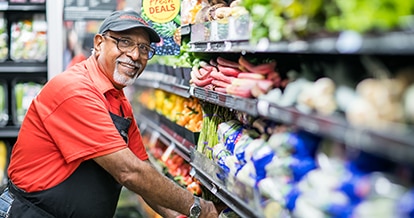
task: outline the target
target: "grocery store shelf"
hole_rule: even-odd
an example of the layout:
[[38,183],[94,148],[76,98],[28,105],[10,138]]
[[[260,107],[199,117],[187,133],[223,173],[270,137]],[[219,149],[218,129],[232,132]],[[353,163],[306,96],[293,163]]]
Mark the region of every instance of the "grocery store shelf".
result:
[[147,87],[159,89],[187,98],[190,97],[189,90],[190,86],[184,85],[184,81],[182,79],[178,79],[177,77],[158,72],[147,71],[139,77],[136,82],[137,85]]
[[190,95],[205,101],[225,107],[229,108],[250,114],[252,116],[258,116],[257,107],[257,99],[250,99],[238,97],[213,91],[198,87],[191,86],[189,91]]
[[18,135],[20,128],[20,126],[4,126],[6,127],[1,127],[0,130],[0,138],[16,138]]
[[414,160],[412,157],[414,154],[414,141],[411,139],[414,132],[411,128],[399,126],[394,126],[385,130],[377,130],[358,127],[350,125],[344,118],[338,115],[326,116],[315,114],[306,114],[292,107],[281,107],[263,100],[259,100],[257,105],[258,113],[262,116],[276,121],[294,125],[305,130],[318,135],[322,135],[342,142],[348,146],[354,147],[400,163],[409,164],[414,166]]
[[220,167],[219,167],[210,160],[209,160],[203,155],[197,152],[194,145],[190,143],[186,139],[179,135],[174,131],[164,125],[162,119],[155,112],[145,111],[140,111],[140,112],[137,116],[138,123],[140,124],[140,128],[142,132],[149,131],[157,134],[158,139],[168,146],[174,146],[174,151],[186,161],[189,162],[195,171],[195,177],[208,189],[224,203],[231,208],[231,209],[242,217],[263,217],[258,210],[254,210],[251,206],[240,198],[234,193],[228,190],[223,182],[224,181],[217,176],[223,173]]
[[46,73],[47,71],[47,63],[45,62],[19,62],[8,61],[0,63],[0,74],[5,73]]
[[188,162],[190,161],[190,149],[195,147],[194,143],[193,143],[188,139],[184,136],[179,134],[174,130],[169,127],[171,125],[166,123],[166,119],[161,115],[157,114],[156,112],[150,111],[146,109],[142,109],[137,115],[137,122],[140,126],[141,131],[145,131],[149,128],[154,131],[160,134],[159,138],[163,141],[163,143],[170,146],[174,146],[174,151],[182,157]]
[[4,2],[0,3],[0,11],[46,11],[46,5],[44,4],[13,4],[3,3]]
[[[414,165],[414,159],[410,157],[414,156],[414,141],[411,139],[414,132],[413,128],[396,125],[391,128],[384,130],[369,129],[350,125],[342,115],[335,115],[325,116],[313,113],[305,113],[293,107],[282,107],[263,100],[243,98],[216,92],[202,88],[191,86],[188,88],[173,90],[180,86],[172,83],[164,83],[164,86],[158,86],[160,82],[148,80],[142,80],[139,84],[143,85],[146,84],[150,87],[157,87],[173,93],[181,93],[180,96],[187,96],[186,93],[199,99],[218,105],[246,113],[252,116],[261,116],[279,122],[296,126],[309,132],[331,138],[352,147],[366,151],[399,163]],[[171,128],[163,131],[167,131],[171,135],[177,134]]]
[[222,169],[216,164],[207,158],[202,154],[193,149],[191,153],[191,165],[195,171],[195,176],[209,191],[220,199],[224,203],[232,209],[237,214],[242,217],[255,217],[257,218],[264,217],[260,212],[260,210],[254,208],[246,202],[239,198],[236,193],[233,193],[228,190],[227,189],[223,179],[219,178],[218,174],[219,175],[223,175]]
[[222,52],[253,52],[272,52],[295,53],[307,53],[330,54],[400,54],[412,54],[414,51],[414,32],[391,32],[386,34],[373,36],[366,36],[353,32],[344,32],[335,37],[318,38],[310,40],[300,40],[289,42],[285,41],[277,42],[270,42],[266,39],[261,40],[256,44],[252,44],[247,40],[227,40],[217,41],[195,42],[190,42],[190,52],[205,52],[209,53]]

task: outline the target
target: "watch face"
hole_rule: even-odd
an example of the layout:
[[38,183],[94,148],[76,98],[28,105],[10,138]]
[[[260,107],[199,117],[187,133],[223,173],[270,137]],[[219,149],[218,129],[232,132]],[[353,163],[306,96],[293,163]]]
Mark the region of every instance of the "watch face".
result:
[[193,207],[191,207],[190,212],[191,216],[194,217],[198,217],[200,215],[201,211],[201,207],[198,205],[193,205]]

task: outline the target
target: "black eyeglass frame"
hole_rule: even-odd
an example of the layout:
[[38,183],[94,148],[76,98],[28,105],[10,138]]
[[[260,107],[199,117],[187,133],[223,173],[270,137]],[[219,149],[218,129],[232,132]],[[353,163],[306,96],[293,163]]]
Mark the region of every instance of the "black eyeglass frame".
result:
[[[136,43],[129,39],[125,38],[118,38],[110,35],[104,34],[101,35],[105,37],[109,37],[112,39],[116,41],[116,45],[118,50],[122,52],[130,52],[134,50],[136,49],[134,48],[138,48],[139,55],[140,57],[146,59],[144,60],[149,60],[155,55],[156,49],[152,47],[149,45],[142,43]],[[129,50],[125,48],[123,49],[122,50],[119,46],[119,42],[122,40],[132,41],[130,42],[134,43],[134,45],[133,49]],[[140,46],[145,46],[149,51],[145,54],[145,52],[141,52],[140,50]],[[143,56],[141,55],[148,55],[146,56],[148,57]]]

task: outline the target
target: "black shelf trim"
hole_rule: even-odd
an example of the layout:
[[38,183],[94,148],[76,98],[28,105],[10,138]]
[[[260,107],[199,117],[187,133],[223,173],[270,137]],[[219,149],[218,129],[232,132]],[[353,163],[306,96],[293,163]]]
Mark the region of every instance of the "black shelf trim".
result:
[[349,54],[394,55],[405,55],[414,53],[414,32],[391,32],[380,35],[372,36],[359,35],[356,33],[344,32],[339,34],[339,36],[328,37],[306,40],[271,42],[266,39],[260,40],[257,44],[253,44],[248,40],[229,40],[197,42],[190,42],[190,52],[202,52],[206,53],[229,52],[245,52],[254,53],[258,52],[269,53],[283,53],[338,54]]
[[137,85],[151,88],[160,89],[186,98],[190,97],[190,95],[189,91],[190,87],[189,86],[184,84],[184,80],[173,76],[158,72],[146,71],[146,73],[140,76],[140,77],[136,82]]
[[[254,209],[241,199],[234,194],[227,190],[227,189],[221,180],[216,179],[206,171],[210,171],[215,168],[219,167],[210,160],[203,160],[207,159],[201,154],[195,150],[191,150],[191,160],[190,164],[194,169],[196,171],[195,176],[201,183],[224,203],[228,206],[235,212],[242,217],[248,218],[253,217],[259,218],[264,217],[263,215],[258,213],[259,211]],[[209,165],[207,166],[201,166],[203,165]],[[208,168],[208,170],[205,169]]]
[[20,126],[5,126],[0,128],[0,138],[17,138],[20,128]]
[[215,104],[243,112],[245,112],[252,116],[258,116],[257,105],[257,99],[250,99],[234,96],[227,94],[217,92],[198,87],[190,86],[190,95],[202,100]]
[[42,73],[47,72],[47,63],[45,62],[19,62],[8,61],[0,63],[0,74],[3,73]]
[[1,6],[0,11],[46,11],[46,5],[44,4],[10,4],[6,5],[2,5],[2,8]]
[[[161,123],[163,122],[156,122],[160,120],[158,116],[161,116],[154,112],[145,109],[143,113],[137,114],[137,122],[140,123],[140,126],[145,125],[147,129],[149,127],[154,131],[158,132],[162,136],[161,139],[165,144],[170,145],[175,144],[175,151],[188,162],[190,162],[190,151],[191,147],[195,147],[196,146],[166,126]],[[154,117],[158,117],[155,119],[151,119]]]
[[414,160],[412,156],[414,153],[414,141],[411,139],[414,134],[413,128],[396,125],[385,130],[377,130],[353,126],[346,121],[347,120],[339,115],[324,116],[312,113],[308,114],[304,113],[293,107],[283,107],[260,99],[257,106],[259,115],[275,121],[294,125],[305,130],[315,134],[325,136],[339,141],[344,143],[348,146],[363,150],[397,162],[414,166]]

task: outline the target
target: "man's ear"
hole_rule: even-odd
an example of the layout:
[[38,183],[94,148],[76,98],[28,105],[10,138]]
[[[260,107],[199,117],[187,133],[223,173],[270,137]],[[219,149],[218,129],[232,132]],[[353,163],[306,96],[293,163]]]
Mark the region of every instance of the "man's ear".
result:
[[104,40],[104,36],[103,36],[100,34],[96,34],[94,38],[94,47],[95,53],[99,53],[101,49],[101,44],[102,44]]

